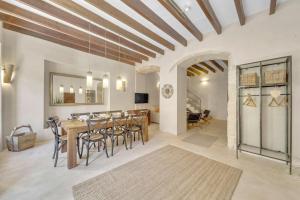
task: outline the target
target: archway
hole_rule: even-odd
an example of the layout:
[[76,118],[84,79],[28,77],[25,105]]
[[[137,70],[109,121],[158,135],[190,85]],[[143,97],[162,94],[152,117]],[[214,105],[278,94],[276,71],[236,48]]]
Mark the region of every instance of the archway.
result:
[[231,148],[235,148],[236,126],[236,120],[235,89],[236,91],[235,84],[236,79],[235,74],[235,69],[232,65],[232,59],[230,53],[226,52],[210,51],[195,53],[180,59],[172,66],[173,70],[177,67],[177,94],[178,92],[177,101],[177,114],[178,132],[187,132],[187,121],[186,108],[187,86],[187,81],[186,70],[189,66],[209,60],[227,60],[228,62],[227,74],[228,80],[227,86],[228,90],[227,113],[227,145]]

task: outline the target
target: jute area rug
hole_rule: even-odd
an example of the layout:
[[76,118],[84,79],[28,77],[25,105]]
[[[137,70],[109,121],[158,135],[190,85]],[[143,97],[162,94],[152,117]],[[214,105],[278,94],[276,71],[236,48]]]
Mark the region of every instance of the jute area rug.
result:
[[240,178],[242,170],[230,166],[187,151],[173,146],[168,145],[162,148],[98,176],[97,176],[77,185],[73,186],[73,195],[76,200],[156,200],[160,199],[165,200],[182,200],[186,199],[205,200],[227,200],[231,198]]

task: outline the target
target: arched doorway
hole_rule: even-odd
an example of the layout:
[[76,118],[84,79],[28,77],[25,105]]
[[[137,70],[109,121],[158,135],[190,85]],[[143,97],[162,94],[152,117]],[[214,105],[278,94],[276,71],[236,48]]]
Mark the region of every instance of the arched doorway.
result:
[[177,68],[177,114],[178,132],[187,132],[187,114],[186,109],[187,87],[187,68],[193,65],[210,60],[224,60],[228,61],[227,75],[228,81],[227,86],[228,90],[227,113],[227,145],[231,148],[235,148],[236,124],[236,120],[235,122],[236,117],[235,92],[236,88],[235,87],[235,81],[236,79],[235,74],[235,70],[231,63],[232,63],[230,53],[226,52],[218,52],[212,51],[206,52],[196,53],[188,56],[181,59],[173,65],[173,69]]

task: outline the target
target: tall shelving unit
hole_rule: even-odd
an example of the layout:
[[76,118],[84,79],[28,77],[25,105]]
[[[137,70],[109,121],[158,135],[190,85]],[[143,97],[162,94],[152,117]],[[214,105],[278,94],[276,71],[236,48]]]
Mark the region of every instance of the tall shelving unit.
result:
[[[238,160],[240,152],[247,152],[283,161],[289,166],[289,173],[292,174],[292,57],[290,56],[244,64],[237,66],[237,121],[236,156]],[[266,84],[265,77],[266,71],[271,70],[279,70],[277,69],[286,71],[286,81],[278,83]],[[241,84],[241,75],[249,73],[257,73],[257,84],[246,86]],[[250,106],[245,105],[245,99],[250,98],[255,102]],[[277,106],[273,106],[273,98],[276,91],[279,96],[274,98]]]

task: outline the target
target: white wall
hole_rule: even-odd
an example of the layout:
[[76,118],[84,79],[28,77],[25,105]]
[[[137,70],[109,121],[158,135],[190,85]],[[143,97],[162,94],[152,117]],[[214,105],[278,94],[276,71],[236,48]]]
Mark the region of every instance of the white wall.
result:
[[[134,90],[135,80],[134,78],[135,68],[131,66],[96,56],[89,55],[85,53],[49,42],[28,36],[6,30],[3,30],[3,63],[11,63],[16,65],[15,81],[11,84],[3,88],[3,104],[4,132],[7,135],[14,126],[25,123],[30,123],[35,131],[39,133],[43,133],[44,113],[44,83],[45,75],[44,64],[46,60],[61,64],[61,66],[69,66],[64,69],[60,69],[59,71],[79,73],[87,72],[90,64],[91,71],[100,72],[105,72],[110,74],[110,91],[109,102],[104,106],[92,106],[83,107],[79,106],[59,108],[55,107],[51,108],[51,113],[59,113],[64,116],[69,112],[82,111],[88,108],[97,110],[108,109],[114,110],[119,109],[125,110],[134,108]],[[126,92],[115,91],[115,80],[120,75],[127,80],[127,88]],[[68,67],[74,67],[71,71]]]
[[178,134],[185,131],[185,128],[180,129],[181,126],[176,127],[177,123],[185,123],[185,119],[178,121],[179,117],[185,115],[178,107],[185,106],[179,98],[185,98],[184,94],[180,85],[186,84],[182,81],[178,82],[178,76],[186,76],[176,68],[181,67],[186,67],[199,61],[205,60],[209,57],[213,59],[229,59],[228,76],[228,95],[229,99],[228,106],[228,124],[227,128],[228,136],[228,147],[235,147],[236,123],[236,65],[254,61],[289,55],[293,56],[293,152],[293,156],[300,158],[300,123],[297,122],[300,117],[300,107],[298,103],[300,100],[300,30],[299,22],[300,14],[300,1],[296,0],[291,0],[279,6],[274,15],[269,16],[267,11],[259,14],[252,17],[248,17],[244,26],[240,26],[238,23],[224,28],[222,34],[211,33],[205,36],[203,42],[198,42],[190,41],[187,47],[178,46],[175,51],[167,51],[165,55],[156,59],[149,61],[148,66],[160,66],[160,77],[161,85],[168,83],[172,84],[175,90],[172,98],[168,99],[160,98],[161,111],[160,126],[162,131]]
[[136,81],[135,92],[140,93],[148,93],[149,95],[149,100],[147,104],[135,104],[135,108],[138,109],[144,109],[142,108],[152,109],[155,107],[159,106],[159,88],[157,88],[157,82],[159,82],[159,75],[157,72],[145,73],[140,73],[136,72]]
[[206,82],[202,82],[202,78],[198,76],[188,78],[188,90],[194,94],[201,98],[201,106],[202,110],[207,109],[211,111],[211,116],[215,119],[223,120],[227,120],[227,83],[228,75],[227,68],[224,68],[224,73],[217,69],[215,74],[210,72],[204,77],[209,80]]

